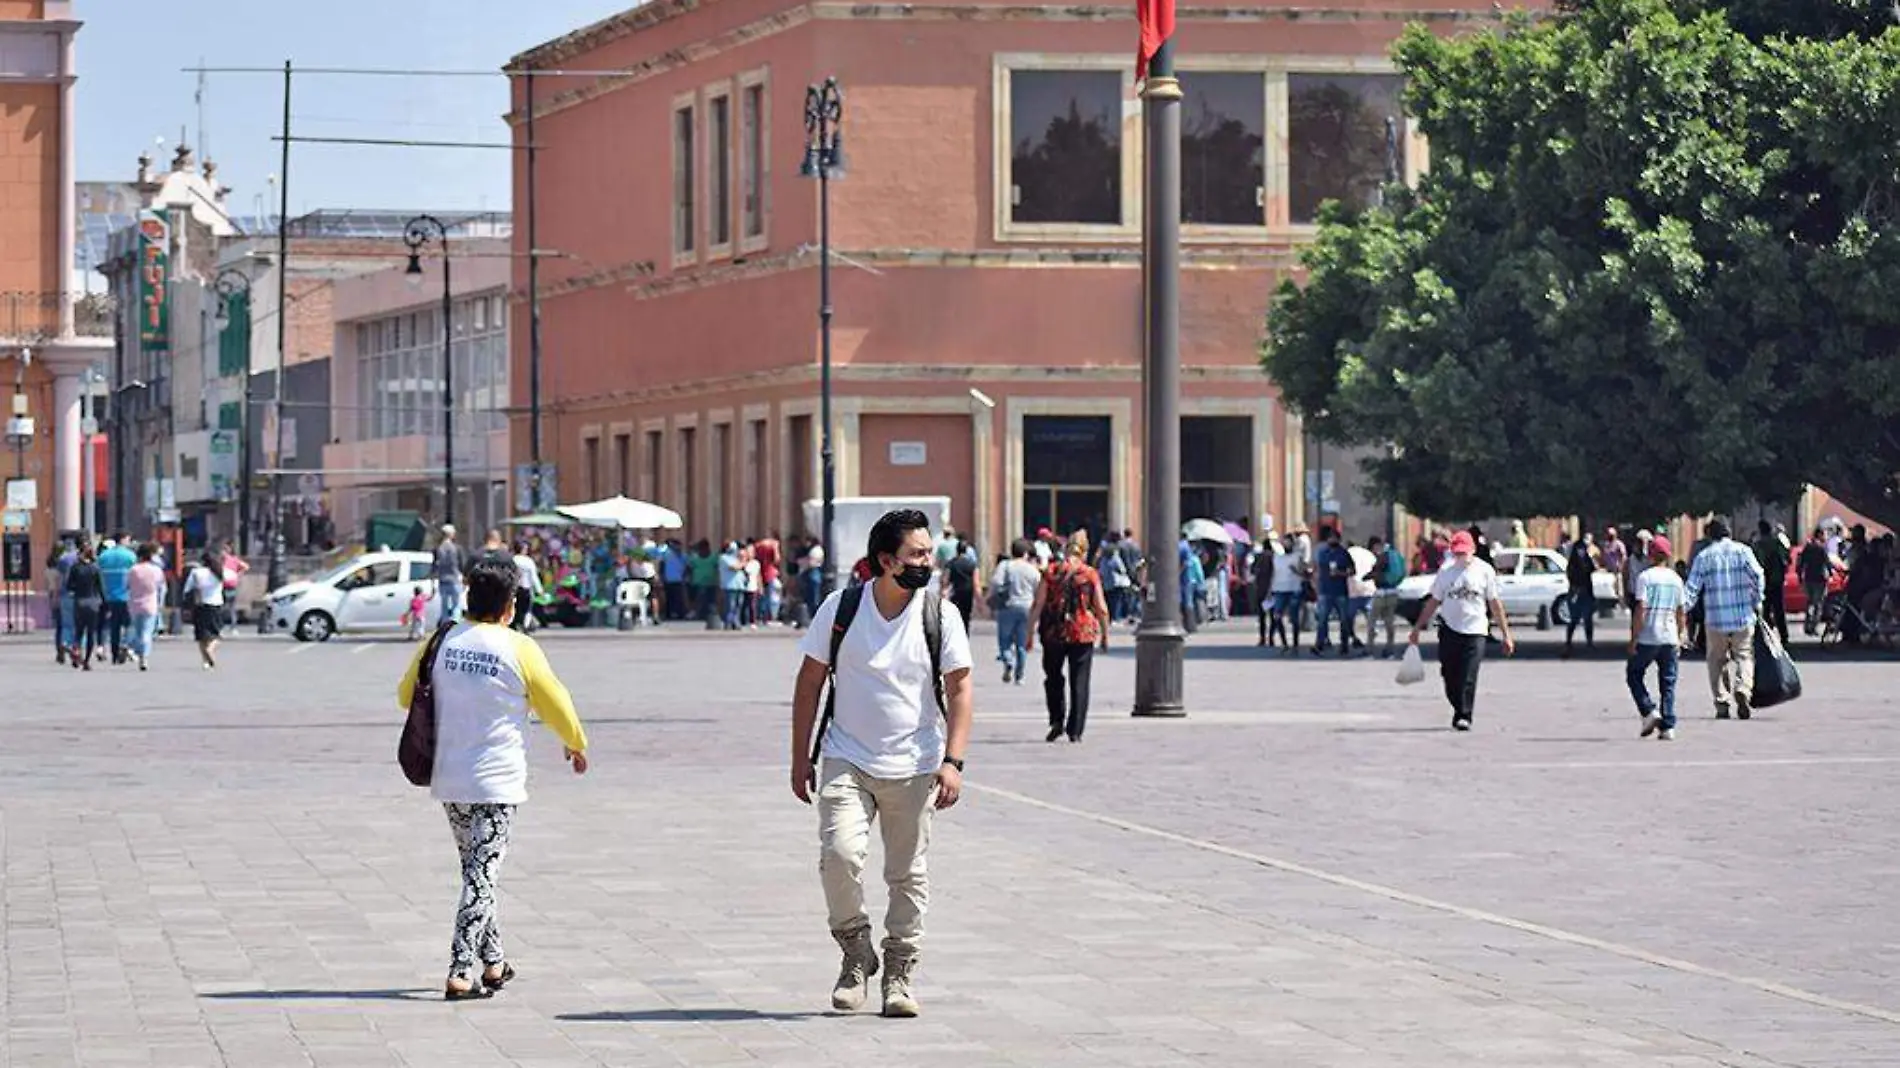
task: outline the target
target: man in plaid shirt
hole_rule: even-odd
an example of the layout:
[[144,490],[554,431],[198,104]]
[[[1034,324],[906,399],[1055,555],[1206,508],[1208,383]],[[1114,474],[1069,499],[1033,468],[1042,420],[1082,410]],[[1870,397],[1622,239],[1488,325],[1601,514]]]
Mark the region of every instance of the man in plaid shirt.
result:
[[1732,540],[1730,528],[1723,520],[1715,519],[1705,528],[1709,543],[1694,559],[1687,583],[1685,608],[1703,607],[1707,647],[1707,668],[1718,719],[1730,719],[1731,708],[1741,720],[1750,718],[1754,660],[1752,643],[1765,588],[1764,572],[1751,549]]

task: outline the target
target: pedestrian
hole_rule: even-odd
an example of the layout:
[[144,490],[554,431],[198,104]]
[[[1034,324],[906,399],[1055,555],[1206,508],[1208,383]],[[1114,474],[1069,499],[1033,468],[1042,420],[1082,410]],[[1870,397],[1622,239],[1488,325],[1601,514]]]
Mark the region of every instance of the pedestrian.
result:
[[1119,549],[1120,533],[1112,530],[1107,535],[1107,542],[1100,551],[1097,566],[1098,572],[1102,578],[1109,607],[1111,624],[1127,618],[1127,596],[1133,585],[1126,561]]
[[741,629],[742,612],[747,589],[747,578],[744,559],[739,543],[735,540],[727,543],[717,562],[720,588],[722,626],[724,630],[733,631]]
[[1309,570],[1300,549],[1297,536],[1289,531],[1271,555],[1271,575],[1269,591],[1272,601],[1267,639],[1269,645],[1277,640],[1285,656],[1297,655],[1301,644],[1303,596]]
[[1438,658],[1447,698],[1453,709],[1453,730],[1469,732],[1473,721],[1478,680],[1492,619],[1500,629],[1505,656],[1513,655],[1516,648],[1501,598],[1501,586],[1495,569],[1476,555],[1476,541],[1468,531],[1461,531],[1450,538],[1448,561],[1441,567],[1407,641],[1417,646],[1422,630],[1436,618],[1440,622]]
[[767,538],[760,540],[754,547],[754,558],[759,564],[763,600],[760,610],[763,624],[772,625],[780,623],[782,612],[782,592],[784,588],[782,573],[782,549],[778,531],[772,531]]
[[1146,580],[1145,566],[1141,549],[1132,529],[1125,529],[1117,543],[1117,553],[1121,558],[1122,566],[1130,582],[1124,593],[1124,611],[1123,618],[1131,624],[1139,623],[1142,613],[1141,591]]
[[73,612],[72,600],[66,591],[67,572],[77,560],[77,553],[71,545],[62,541],[54,545],[46,561],[45,578],[51,624],[50,628],[55,643],[57,664],[66,665],[72,640]]
[[1627,592],[1624,582],[1625,569],[1631,560],[1627,548],[1615,526],[1611,526],[1606,529],[1603,541],[1599,547],[1599,557],[1601,569],[1613,577],[1613,604],[1622,600]]
[[238,623],[238,608],[241,600],[240,586],[244,577],[250,570],[250,566],[236,551],[233,543],[227,539],[221,543],[219,562],[221,575],[225,590],[225,609],[224,626],[235,631]]
[[[1372,636],[1371,612],[1378,592],[1375,577],[1379,561],[1371,548],[1349,545],[1347,549],[1351,562],[1351,573],[1348,577],[1348,602],[1346,635],[1354,652],[1364,653]],[[1357,629],[1362,618],[1366,621],[1367,633],[1366,640],[1360,640]]]
[[1065,735],[1072,744],[1082,742],[1089,707],[1092,658],[1096,645],[1108,649],[1108,614],[1099,573],[1086,563],[1089,541],[1086,531],[1077,531],[1068,542],[1065,558],[1045,570],[1030,613],[1036,627],[1029,640],[1032,650],[1037,637],[1042,638],[1045,699],[1051,726],[1045,740],[1052,743]]
[[73,605],[72,644],[68,651],[68,660],[75,669],[90,671],[97,646],[98,625],[104,602],[103,578],[92,548],[82,543],[77,552],[77,559],[67,571],[65,591]]
[[442,602],[441,617],[444,621],[457,618],[462,608],[462,592],[463,574],[466,569],[463,551],[456,541],[456,526],[444,523],[434,555],[432,572],[437,585],[437,593]]
[[1328,624],[1335,619],[1339,622],[1340,656],[1350,656],[1352,638],[1349,611],[1349,581],[1355,568],[1350,553],[1343,545],[1339,528],[1329,525],[1321,530],[1323,544],[1315,561],[1318,601],[1318,616],[1316,624],[1316,642],[1311,653],[1316,657],[1323,656],[1329,648]]
[[1570,543],[1570,551],[1564,562],[1564,574],[1570,581],[1570,622],[1564,629],[1564,659],[1568,660],[1577,639],[1577,626],[1582,624],[1584,648],[1594,652],[1597,646],[1597,594],[1596,587],[1597,557],[1596,536],[1586,530],[1577,535],[1577,540]]
[[525,543],[517,545],[512,561],[517,573],[517,584],[514,596],[513,629],[524,634],[530,630],[534,605],[543,592],[543,585],[538,566],[528,551],[528,547]]
[[216,654],[220,639],[224,599],[224,587],[218,554],[213,550],[207,550],[188,572],[184,581],[183,601],[190,608],[194,639],[199,648],[202,668],[209,671],[216,669]]
[[1764,594],[1764,571],[1751,550],[1732,540],[1731,531],[1725,520],[1714,519],[1706,527],[1708,544],[1692,563],[1686,586],[1686,607],[1703,607],[1704,633],[1707,646],[1707,671],[1718,719],[1729,719],[1732,711],[1739,719],[1748,720],[1751,715],[1754,658],[1753,639]]
[[1376,536],[1368,540],[1368,547],[1375,559],[1373,578],[1375,589],[1367,635],[1368,646],[1374,642],[1379,624],[1384,623],[1386,635],[1385,647],[1377,654],[1381,660],[1395,655],[1399,599],[1398,588],[1405,578],[1407,568],[1405,558],[1392,543]]
[[1783,539],[1768,520],[1763,519],[1758,522],[1757,536],[1751,548],[1763,572],[1764,580],[1763,620],[1766,625],[1773,626],[1784,646],[1788,641],[1789,635],[1785,603],[1785,584],[1791,563],[1790,552]]
[[[863,1006],[870,977],[882,971],[882,1012],[887,1017],[915,1017],[920,1012],[914,985],[929,894],[927,854],[933,809],[948,809],[959,801],[972,718],[971,655],[964,620],[925,590],[931,578],[933,547],[925,514],[909,509],[886,513],[871,529],[867,550],[875,580],[826,597],[799,646],[802,657],[793,704],[790,786],[799,801],[810,804],[816,792],[821,846],[820,867],[830,932],[842,951],[842,965],[830,999],[835,1010],[851,1011]],[[863,874],[873,822],[881,831],[889,902],[881,968],[864,902]],[[832,681],[823,722],[819,722],[819,700],[828,678]]]
[[999,564],[991,578],[992,596],[998,605],[995,611],[999,646],[998,659],[1004,666],[1003,682],[1021,685],[1024,680],[1029,643],[1031,612],[1042,577],[1031,561],[1033,551],[1028,540],[1019,538],[1012,543],[1010,557]]
[[103,602],[104,624],[110,647],[112,664],[118,665],[127,662],[126,637],[130,622],[128,580],[131,571],[138,561],[129,534],[121,533],[105,552],[100,554],[97,562],[103,582]]
[[1806,601],[1804,629],[1809,636],[1815,635],[1825,614],[1829,583],[1836,565],[1827,547],[1825,530],[1817,527],[1800,551],[1796,564]]
[[[1667,742],[1676,738],[1676,701],[1680,648],[1686,627],[1685,588],[1670,565],[1671,545],[1666,537],[1655,537],[1649,541],[1649,566],[1638,577],[1635,588],[1626,676],[1629,688],[1642,720],[1641,737],[1657,736]],[[1660,693],[1660,706],[1649,694],[1646,675],[1650,665],[1656,666]]]
[[415,641],[421,639],[425,628],[427,605],[430,598],[424,587],[418,585],[413,587],[407,608],[401,620],[407,627],[408,640]]
[[942,566],[943,576],[942,591],[956,606],[961,618],[967,622],[972,619],[977,582],[978,562],[968,551],[968,542],[960,539],[956,543],[955,552],[947,563]]
[[141,672],[147,669],[167,581],[164,571],[155,561],[155,546],[148,544],[138,546],[136,563],[128,574],[127,581],[130,634],[130,652]]
[[742,613],[743,621],[749,629],[757,629],[761,622],[761,608],[764,594],[763,569],[758,560],[755,542],[746,544],[743,551],[745,580],[744,609]]
[[1521,519],[1513,519],[1510,524],[1510,534],[1508,540],[1508,547],[1522,551],[1533,547],[1533,543],[1527,532],[1525,524]]
[[445,618],[440,638],[419,647],[396,690],[399,703],[405,710],[412,702],[423,658],[434,651],[431,672],[436,714],[436,733],[431,795],[444,809],[458,849],[463,884],[455,917],[444,997],[450,1001],[491,997],[517,976],[505,956],[497,917],[499,872],[507,850],[515,811],[527,798],[526,726],[531,712],[562,739],[565,758],[578,776],[588,771],[587,739],[568,692],[533,639],[510,629],[519,577],[512,560],[480,559],[468,572],[466,619],[456,624]]

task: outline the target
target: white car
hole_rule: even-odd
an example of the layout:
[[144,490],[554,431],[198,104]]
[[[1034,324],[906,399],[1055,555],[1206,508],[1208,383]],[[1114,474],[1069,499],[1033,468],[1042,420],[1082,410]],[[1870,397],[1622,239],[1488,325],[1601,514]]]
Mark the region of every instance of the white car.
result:
[[336,633],[395,633],[404,630],[402,621],[417,586],[430,598],[426,620],[432,627],[440,615],[441,603],[434,597],[433,558],[429,552],[392,551],[368,553],[311,580],[287,584],[269,595],[269,610],[273,632],[288,632],[301,641],[326,641]]
[[[1569,618],[1569,588],[1564,558],[1554,550],[1533,548],[1528,550],[1498,549],[1493,550],[1493,564],[1497,571],[1506,613],[1510,616],[1536,619],[1540,624],[1567,625]],[[1407,577],[1399,586],[1400,615],[1415,622],[1434,581],[1432,574]],[[1593,575],[1593,586],[1600,613],[1609,611],[1616,603],[1617,579],[1611,572],[1599,571]]]

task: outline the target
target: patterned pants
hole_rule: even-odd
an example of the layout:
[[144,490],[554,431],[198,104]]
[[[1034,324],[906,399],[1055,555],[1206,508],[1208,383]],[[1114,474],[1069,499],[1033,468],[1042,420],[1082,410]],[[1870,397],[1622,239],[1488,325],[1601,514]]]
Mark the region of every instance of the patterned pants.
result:
[[497,922],[497,881],[509,838],[515,806],[506,804],[443,804],[460,853],[463,887],[457,910],[451,949],[450,978],[473,979],[478,958],[483,965],[493,966],[503,963],[503,950]]

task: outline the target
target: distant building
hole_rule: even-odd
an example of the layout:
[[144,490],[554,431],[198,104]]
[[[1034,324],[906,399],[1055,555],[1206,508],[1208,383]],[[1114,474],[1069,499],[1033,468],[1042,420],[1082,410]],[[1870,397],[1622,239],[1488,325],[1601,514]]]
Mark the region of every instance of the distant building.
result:
[[[800,503],[819,494],[817,184],[800,178],[805,87],[834,74],[843,85],[847,176],[832,185],[836,448],[839,494],[948,494],[955,524],[992,552],[1033,530],[1140,526],[1143,504],[1141,206],[1143,126],[1133,80],[1134,6],[797,4],[784,0],[656,0],[518,55],[511,68],[627,70],[623,77],[536,79],[538,221],[544,332],[544,446],[566,501],[625,491],[681,510],[693,536],[804,529]],[[1184,92],[1183,515],[1240,520],[1307,515],[1302,434],[1257,365],[1271,290],[1293,271],[1324,199],[1368,202],[1387,172],[1386,120],[1396,122],[1398,166],[1411,177],[1427,160],[1404,115],[1387,46],[1409,20],[1449,31],[1495,18],[1490,0],[1372,0],[1321,10],[1281,3],[1179,9]],[[526,315],[515,315],[513,460],[528,460]],[[515,299],[526,289],[526,235],[516,233]],[[515,144],[526,141],[522,78],[514,79]],[[526,211],[525,168],[516,167],[516,211]]]

